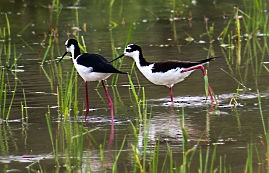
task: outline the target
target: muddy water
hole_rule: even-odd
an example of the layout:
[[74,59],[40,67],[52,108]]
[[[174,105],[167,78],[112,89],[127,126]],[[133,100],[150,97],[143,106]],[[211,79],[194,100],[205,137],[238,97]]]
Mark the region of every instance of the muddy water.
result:
[[[224,14],[233,17],[233,5],[237,3],[232,1],[213,3],[209,1],[195,1],[191,4],[176,3],[174,9],[173,2],[150,2],[146,3],[129,1],[115,2],[111,9],[106,1],[81,2],[76,6],[68,2],[59,4],[62,9],[58,21],[56,11],[51,8],[51,2],[45,0],[35,2],[0,1],[0,7],[1,27],[6,26],[5,14],[7,14],[11,27],[11,44],[16,47],[17,55],[21,56],[18,62],[16,72],[8,70],[5,75],[12,91],[17,80],[17,89],[8,124],[2,123],[0,127],[1,132],[0,166],[1,170],[12,172],[24,172],[28,169],[33,172],[41,168],[47,172],[55,171],[54,156],[45,116],[49,109],[51,117],[53,135],[56,139],[65,129],[67,124],[58,118],[57,89],[58,82],[55,76],[55,59],[64,52],[64,42],[67,38],[67,32],[77,33],[85,39],[88,51],[99,53],[112,60],[111,44],[114,44],[120,54],[123,50],[131,27],[131,43],[140,44],[148,61],[163,61],[168,59],[183,60],[199,60],[208,57],[210,45],[208,38],[205,34],[207,28],[203,18],[207,16],[210,27],[214,22],[215,39],[226,25],[228,21],[223,18]],[[130,90],[127,76],[120,76],[117,87],[110,86],[111,79],[108,80],[108,88],[114,102],[115,110],[115,123],[111,124],[108,106],[102,88],[96,89],[97,83],[92,81],[89,85],[89,91],[91,111],[87,126],[91,129],[99,128],[89,135],[85,136],[83,148],[83,163],[77,172],[87,172],[89,164],[93,172],[102,172],[106,169],[110,171],[117,153],[126,137],[118,164],[119,169],[133,170],[132,157],[133,153],[131,146],[137,143],[138,148],[142,150],[144,145],[144,134],[147,133],[148,146],[149,150],[155,145],[156,141],[160,141],[160,160],[165,159],[168,143],[172,149],[174,158],[181,161],[182,157],[182,111],[184,111],[185,125],[189,135],[190,147],[198,144],[205,154],[207,146],[217,146],[217,158],[226,156],[226,162],[234,172],[241,172],[245,166],[248,144],[257,144],[258,152],[263,153],[260,137],[263,132],[256,89],[261,91],[263,115],[267,116],[269,108],[268,80],[269,74],[263,67],[256,78],[253,74],[253,65],[246,71],[246,65],[241,67],[241,72],[233,64],[229,70],[224,57],[228,50],[221,48],[219,42],[215,40],[211,54],[220,57],[207,66],[210,85],[218,97],[219,107],[213,112],[205,98],[204,81],[199,71],[195,72],[183,82],[174,86],[175,105],[171,107],[168,88],[151,84],[136,70],[140,85],[145,88],[149,120],[144,124],[138,121],[138,107]],[[81,130],[85,128],[83,121],[84,111],[84,83],[80,77],[78,83],[79,105],[80,109],[79,118],[73,118],[71,126]],[[48,33],[57,26],[58,30],[53,53],[49,53],[48,60],[42,68],[40,63],[48,45]],[[26,122],[22,123],[21,103],[23,102],[23,88],[26,95],[28,118]],[[72,70],[72,61],[64,60],[61,64],[64,75]],[[239,93],[237,107],[230,105],[230,101],[235,95],[237,87],[246,90]],[[132,60],[126,57],[123,62],[122,71],[131,71]],[[105,165],[100,164],[100,143],[104,147]],[[197,173],[199,156],[193,158],[193,168]],[[59,156],[64,159],[66,155],[64,151],[65,145],[61,145]],[[137,131],[137,141],[136,141],[131,123],[133,123]],[[3,64],[6,60],[6,56],[2,53],[1,59]],[[191,42],[185,41],[188,36],[195,39]],[[241,81],[246,87],[240,86],[236,80]],[[136,78],[133,74],[133,82],[138,85]],[[6,45],[9,41],[1,41],[1,45]],[[11,101],[11,91],[6,101]],[[62,167],[58,171],[63,173],[66,169]],[[77,32],[75,27],[79,27],[81,31]],[[254,167],[258,170],[258,162]],[[80,21],[75,21],[77,15]]]

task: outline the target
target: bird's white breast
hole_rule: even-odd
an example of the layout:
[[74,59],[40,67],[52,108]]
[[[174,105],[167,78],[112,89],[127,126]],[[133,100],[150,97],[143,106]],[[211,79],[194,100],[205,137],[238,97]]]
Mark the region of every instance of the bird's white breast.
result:
[[78,64],[77,64],[76,60],[73,60],[74,65],[79,74],[84,80],[85,81],[99,81],[107,79],[111,74],[112,73],[106,73],[94,72],[92,67],[86,67],[82,65]]
[[170,87],[177,83],[182,81],[192,73],[194,71],[190,71],[182,73],[181,74],[182,69],[178,68],[176,69],[172,69],[166,72],[156,72],[152,73],[152,70],[153,64],[152,64],[148,66],[137,66],[138,68],[148,80],[157,85],[164,85],[168,87]]

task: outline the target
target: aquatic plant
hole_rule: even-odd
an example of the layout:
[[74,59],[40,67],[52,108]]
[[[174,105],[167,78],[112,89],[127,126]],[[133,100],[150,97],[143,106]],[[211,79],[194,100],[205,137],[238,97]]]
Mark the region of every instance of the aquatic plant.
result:
[[[14,100],[17,88],[17,83],[15,80],[15,85],[13,89],[13,91],[11,91],[11,98],[9,103],[7,103],[8,92],[9,92],[7,83],[5,81],[5,71],[6,70],[2,69],[1,73],[1,77],[0,94],[0,105],[1,119],[8,121],[10,116],[11,110]],[[7,106],[8,108],[6,111]]]
[[[235,97],[231,99],[230,103],[234,103],[234,105],[238,105],[237,102],[238,97],[237,97],[240,92],[248,92],[254,89],[254,88],[258,89],[259,87],[260,80],[259,76],[264,68],[265,67],[264,60],[269,52],[267,32],[268,24],[268,15],[263,14],[268,12],[263,8],[267,6],[267,1],[261,0],[257,0],[249,2],[244,0],[244,11],[238,7],[234,7],[234,16],[230,19],[220,35],[219,39],[223,48],[222,51],[226,61],[229,71],[222,70],[238,84],[238,86],[235,93]],[[254,82],[255,86],[251,86],[249,81],[250,76]]]
[[59,122],[56,129],[57,133],[53,132],[53,128],[52,127],[54,123],[51,119],[51,116],[48,109],[48,113],[46,115],[46,120],[48,128],[48,132],[50,137],[52,149],[53,149],[53,153],[55,161],[55,165],[56,167],[60,167],[64,166],[67,171],[70,171],[78,169],[82,166],[83,160],[83,156],[85,135],[88,135],[97,129],[98,128],[94,128],[90,130],[85,129],[85,127],[80,123],[76,121],[71,121],[70,117],[69,119],[63,122]]
[[[129,82],[132,93],[132,95],[135,99],[135,104],[137,105],[138,111],[139,120],[143,120],[142,119],[147,117],[147,102],[146,100],[144,87],[138,87],[138,88],[137,90],[133,83],[132,79],[130,75],[128,75]],[[141,93],[141,97],[140,95]]]
[[50,111],[48,107],[48,112],[49,113],[45,114],[47,126],[48,126],[48,131],[50,139],[53,152],[56,165],[59,166],[60,162],[59,164],[59,161],[58,147],[59,146],[55,145],[54,140],[54,136],[52,131],[52,127],[50,115]]
[[[245,63],[249,58],[250,62],[254,62],[259,65],[256,61],[262,61],[264,57],[265,52],[269,53],[268,52],[267,37],[268,18],[269,19],[268,15],[264,15],[265,11],[263,10],[263,6],[266,6],[267,2],[263,0],[259,0],[255,1],[244,1],[245,12],[238,8],[240,7],[235,7],[234,17],[229,20],[226,26],[222,32],[219,37],[223,47],[230,48],[231,50],[235,50],[236,64],[241,65],[243,59]],[[260,39],[262,37],[263,45],[265,46],[261,46]],[[224,45],[224,41],[228,41],[228,45]],[[247,41],[243,46],[242,43],[246,40]],[[262,56],[258,56],[258,52],[260,52]],[[229,57],[229,62],[233,58]],[[254,59],[255,61],[251,61]],[[244,57],[244,59],[241,58]]]
[[66,75],[65,80],[63,79],[64,77],[62,73],[61,65],[59,63],[58,67],[59,71],[57,78],[59,83],[57,89],[57,101],[59,109],[60,115],[63,116],[64,120],[67,120],[70,115],[71,108],[73,107],[73,108],[75,115],[78,115],[79,110],[78,107],[78,94],[77,96],[78,88],[78,84],[77,79],[78,77],[75,69],[73,66],[71,72],[68,72]]
[[[45,33],[44,38],[41,42],[43,44],[41,44],[44,48],[46,47],[46,49],[43,56],[41,63],[41,67],[46,61],[48,56],[49,57],[52,59],[55,59],[55,52],[56,50],[59,56],[60,52],[58,36],[58,27],[60,18],[61,10],[62,12],[62,7],[60,1],[61,0],[52,0],[49,10],[50,10],[49,15],[50,13],[49,28],[49,32],[47,33]],[[46,42],[47,42],[47,46],[46,46]]]
[[[21,52],[19,55],[17,53],[15,44],[12,43],[11,36],[11,28],[9,19],[6,13],[5,14],[6,26],[5,26],[2,28],[0,28],[0,39],[2,40],[0,43],[0,66],[2,66],[10,70],[16,71],[17,63],[18,59],[22,56]],[[3,62],[1,61],[6,60]]]
[[11,40],[11,29],[9,19],[7,13],[5,13],[5,16],[6,26],[2,28],[0,28],[0,39],[3,40]]
[[[133,131],[134,139],[135,139],[131,147],[133,163],[132,167],[132,172],[146,172],[150,173],[159,172],[177,172],[184,173],[196,171],[201,172],[208,172],[213,173],[217,171],[222,173],[230,169],[226,165],[226,161],[225,156],[221,156],[217,157],[217,145],[213,146],[214,147],[207,146],[205,152],[198,138],[197,144],[193,145],[189,145],[189,137],[187,128],[185,126],[185,121],[184,108],[182,108],[180,121],[181,123],[182,137],[181,142],[182,140],[182,152],[181,159],[174,159],[174,152],[169,142],[166,142],[166,148],[161,149],[161,145],[162,141],[158,135],[154,145],[149,145],[149,139],[152,138],[149,133],[148,128],[149,130],[151,125],[150,123],[151,119],[150,117],[143,119],[143,123],[139,128],[143,127],[143,132],[142,136],[138,134],[142,130],[138,130],[133,123],[131,123]],[[198,159],[199,167],[194,169],[192,164],[197,164],[193,162],[194,157],[198,155]],[[163,158],[163,154],[165,154],[165,158]],[[165,149],[165,152],[161,151]]]

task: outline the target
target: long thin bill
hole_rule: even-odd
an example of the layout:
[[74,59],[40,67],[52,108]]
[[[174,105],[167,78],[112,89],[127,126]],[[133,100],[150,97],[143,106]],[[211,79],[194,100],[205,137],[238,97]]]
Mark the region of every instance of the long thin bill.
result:
[[121,54],[120,56],[110,61],[110,63],[118,59],[123,57],[124,55],[125,54]]
[[60,62],[68,52],[65,52],[58,62]]

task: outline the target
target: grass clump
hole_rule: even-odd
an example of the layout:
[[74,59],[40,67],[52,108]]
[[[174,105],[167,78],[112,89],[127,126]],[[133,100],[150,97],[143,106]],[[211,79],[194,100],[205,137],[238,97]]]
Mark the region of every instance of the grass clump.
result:
[[0,105],[1,119],[4,120],[8,121],[10,117],[11,110],[14,100],[17,88],[17,82],[15,82],[15,86],[14,87],[12,91],[11,89],[11,98],[9,102],[10,103],[6,103],[8,102],[8,95],[9,89],[8,85],[5,81],[5,69],[2,69],[0,74],[1,76],[0,93]]
[[78,91],[78,87],[77,80],[78,76],[74,67],[73,65],[72,70],[72,71],[67,73],[67,74],[64,81],[63,77],[62,70],[60,66],[59,64],[59,72],[58,80],[59,84],[57,88],[57,101],[60,115],[63,116],[64,120],[67,120],[70,115],[70,112],[73,107],[74,113],[76,115],[78,115],[79,110],[78,107],[78,97],[77,93]]
[[[64,170],[65,168],[67,172],[70,172],[80,169],[85,159],[83,156],[85,136],[90,134],[91,133],[96,130],[96,128],[89,130],[85,129],[85,127],[81,123],[68,120],[69,121],[60,122],[56,125],[51,118],[49,111],[46,115],[46,120],[52,148],[55,161],[55,166],[59,168],[64,167]],[[52,130],[55,129],[55,131]]]
[[7,13],[5,13],[5,16],[6,26],[0,28],[0,39],[3,40],[11,40],[11,29],[9,19]]
[[[223,173],[230,169],[226,167],[225,156],[217,156],[217,144],[213,147],[207,146],[205,151],[200,142],[193,146],[189,144],[189,137],[187,128],[185,126],[185,121],[184,108],[182,108],[181,115],[181,130],[182,134],[181,143],[182,152],[181,157],[175,156],[175,149],[171,146],[170,141],[166,142],[165,149],[163,143],[163,142],[160,136],[156,137],[155,143],[153,145],[149,145],[151,138],[149,133],[150,125],[151,127],[150,119],[143,119],[143,125],[139,128],[143,127],[143,132],[141,130],[137,130],[136,127],[132,124],[134,136],[135,137],[134,144],[130,145],[133,161],[132,167],[132,172],[142,172],[147,173],[164,172],[187,173],[191,172],[210,173],[220,172]],[[198,163],[199,167],[193,166],[198,164],[194,162],[194,158],[196,160],[198,155]],[[139,133],[144,133],[141,135],[137,133]]]

